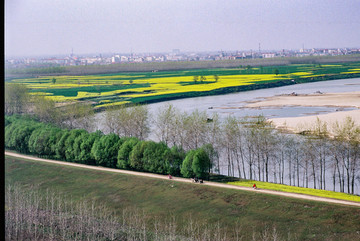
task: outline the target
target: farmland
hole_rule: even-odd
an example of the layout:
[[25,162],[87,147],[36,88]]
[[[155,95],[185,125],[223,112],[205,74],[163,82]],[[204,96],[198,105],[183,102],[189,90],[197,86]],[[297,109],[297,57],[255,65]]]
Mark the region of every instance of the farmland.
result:
[[242,66],[235,68],[195,69],[167,71],[137,72],[127,72],[91,75],[56,75],[40,76],[29,78],[14,79],[9,82],[14,83],[22,83],[26,85],[32,95],[42,95],[57,102],[78,101],[91,101],[95,108],[99,109],[111,106],[136,103],[147,103],[163,101],[174,99],[228,93],[261,88],[267,88],[291,84],[332,79],[349,78],[360,76],[360,62],[351,62],[353,63],[331,64],[299,64],[276,66],[262,66],[258,67]]

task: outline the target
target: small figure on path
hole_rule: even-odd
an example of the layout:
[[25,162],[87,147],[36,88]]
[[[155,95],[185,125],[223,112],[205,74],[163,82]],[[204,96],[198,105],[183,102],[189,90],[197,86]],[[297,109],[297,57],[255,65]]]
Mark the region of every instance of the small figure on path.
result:
[[169,173],[168,178],[171,179],[172,179],[172,177]]
[[257,189],[257,187],[255,183],[253,185],[253,189]]

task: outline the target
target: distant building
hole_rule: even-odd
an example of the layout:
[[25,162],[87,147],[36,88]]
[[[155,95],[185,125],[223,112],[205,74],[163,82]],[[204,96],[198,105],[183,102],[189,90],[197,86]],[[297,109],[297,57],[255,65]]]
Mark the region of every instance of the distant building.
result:
[[262,58],[273,58],[277,55],[274,53],[263,53],[262,56]]

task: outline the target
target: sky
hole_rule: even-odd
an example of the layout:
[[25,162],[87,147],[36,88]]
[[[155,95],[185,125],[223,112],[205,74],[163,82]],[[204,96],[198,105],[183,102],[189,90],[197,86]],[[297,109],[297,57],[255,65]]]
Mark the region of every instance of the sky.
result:
[[171,52],[174,48],[184,52],[212,51],[259,50],[259,43],[262,50],[299,49],[303,47],[308,48],[327,48],[360,47],[360,0],[197,0],[37,0],[5,0],[5,57],[16,56],[35,56],[68,54],[105,53],[142,53]]

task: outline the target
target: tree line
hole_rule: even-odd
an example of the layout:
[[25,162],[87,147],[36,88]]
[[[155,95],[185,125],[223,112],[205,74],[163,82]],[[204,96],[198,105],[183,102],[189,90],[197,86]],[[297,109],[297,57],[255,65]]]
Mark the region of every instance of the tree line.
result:
[[[241,178],[320,189],[330,189],[354,194],[356,186],[360,184],[360,127],[350,118],[345,118],[343,122],[335,123],[330,133],[328,124],[319,120],[300,135],[278,132],[262,115],[255,118],[237,118],[230,115],[222,119],[215,113],[209,117],[206,111],[196,110],[190,113],[182,111],[167,103],[152,116],[148,112],[146,106],[129,107],[118,110],[109,109],[105,111],[105,126],[109,132],[113,132],[121,136],[127,135],[147,138],[150,131],[149,122],[153,123],[152,137],[167,145],[180,147],[188,152],[188,156],[191,157],[191,150],[201,147],[205,150],[212,164],[210,172],[216,172]],[[142,130],[146,130],[145,135],[137,130],[136,119],[147,120],[142,123]],[[189,166],[185,157],[182,167]],[[137,112],[142,118],[136,116],[133,112]],[[131,123],[133,119],[133,125],[125,123]],[[127,133],[121,130],[127,129]]]
[[5,147],[22,153],[33,154],[43,157],[52,158],[59,160],[84,164],[156,173],[188,177],[208,178],[209,172],[211,167],[211,163],[207,153],[208,147],[206,146],[197,148],[187,152],[177,146],[168,147],[165,143],[146,140],[141,140],[136,137],[120,137],[117,134],[111,133],[105,135],[101,131],[89,132],[83,129],[65,129],[49,124],[38,122],[30,117],[13,115],[11,116],[5,116]]

